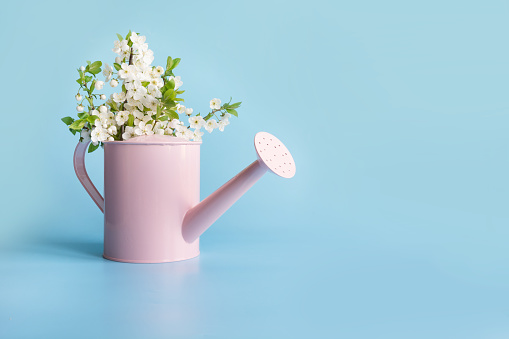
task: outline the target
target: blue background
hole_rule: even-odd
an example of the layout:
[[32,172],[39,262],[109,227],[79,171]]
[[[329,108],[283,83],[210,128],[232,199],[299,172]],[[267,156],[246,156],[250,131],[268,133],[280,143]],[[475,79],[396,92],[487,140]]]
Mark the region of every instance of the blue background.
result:
[[[155,1],[145,4],[133,1],[43,2],[7,2],[0,12],[0,82],[1,112],[0,325],[0,338],[509,338],[509,189],[508,172],[509,76],[508,1],[389,1],[312,1],[195,2]],[[102,215],[74,176],[71,157],[77,140],[67,130],[59,118],[75,114],[76,68],[90,60],[113,61],[112,45],[117,33],[125,34],[130,29],[143,33],[155,55],[154,65],[164,65],[167,55],[183,58],[177,72],[184,81],[186,104],[203,113],[212,97],[244,101],[239,115],[224,132],[205,135],[202,151],[202,199],[255,159],[251,138],[261,129],[276,135],[289,147],[297,163],[297,174],[291,181],[267,174],[203,236],[200,258],[171,264],[145,265],[120,264],[102,259]],[[87,156],[88,172],[102,191],[102,150]]]

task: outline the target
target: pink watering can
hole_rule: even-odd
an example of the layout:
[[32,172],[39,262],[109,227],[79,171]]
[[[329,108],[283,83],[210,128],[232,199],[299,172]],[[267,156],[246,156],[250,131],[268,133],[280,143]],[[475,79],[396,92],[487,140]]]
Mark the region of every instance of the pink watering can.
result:
[[79,180],[104,215],[104,258],[116,261],[135,263],[152,263],[171,262],[193,258],[199,255],[199,237],[206,230],[256,182],[268,171],[285,178],[294,177],[296,169],[294,161],[290,153],[280,140],[267,132],[258,132],[254,139],[257,159],[238,174],[205,199],[200,202],[200,142],[191,141],[171,136],[157,135],[143,136],[124,141],[104,142],[104,199],[92,183],[85,169],[85,153],[89,142],[79,142],[74,153],[74,168]]

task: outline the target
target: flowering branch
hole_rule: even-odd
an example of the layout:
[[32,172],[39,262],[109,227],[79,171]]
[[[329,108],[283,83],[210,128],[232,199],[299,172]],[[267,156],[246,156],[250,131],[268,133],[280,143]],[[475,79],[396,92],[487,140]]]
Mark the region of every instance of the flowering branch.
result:
[[[236,109],[240,107],[241,101],[231,105],[231,101],[222,105],[220,100],[216,98],[210,101],[211,111],[204,118],[199,113],[193,116],[193,109],[183,105],[184,99],[180,97],[184,92],[181,88],[183,84],[181,77],[174,74],[174,70],[179,64],[181,59],[168,57],[166,67],[150,66],[154,58],[153,53],[145,42],[146,37],[130,31],[125,38],[118,34],[119,41],[115,41],[113,51],[118,55],[113,63],[114,69],[106,63],[102,71],[106,82],[110,81],[111,87],[116,87],[120,82],[122,90],[118,93],[113,93],[107,101],[104,94],[94,94],[93,90],[102,90],[105,82],[94,79],[101,70],[102,61],[87,62],[87,66],[78,68],[80,78],[76,80],[80,86],[76,99],[79,103],[77,107],[78,119],[67,117],[61,119],[74,135],[80,130],[80,141],[92,141],[88,152],[95,151],[104,141],[125,140],[139,136],[155,134],[168,135],[196,141],[200,141],[203,134],[201,127],[210,132],[217,128],[222,132],[228,123],[231,115],[238,116]],[[96,107],[94,100],[98,97],[106,102]],[[189,125],[185,124],[180,118],[182,116],[188,119]],[[88,101],[88,111],[82,103]],[[86,92],[85,98],[79,92]]]

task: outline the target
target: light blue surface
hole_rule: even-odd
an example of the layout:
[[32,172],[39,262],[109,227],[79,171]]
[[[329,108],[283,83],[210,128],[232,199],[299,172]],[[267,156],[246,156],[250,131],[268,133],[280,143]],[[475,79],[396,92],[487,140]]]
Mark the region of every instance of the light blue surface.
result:
[[[505,1],[351,1],[161,2],[147,6],[134,2],[16,2],[3,3],[0,15],[1,132],[0,307],[0,338],[487,338],[509,338],[509,148],[509,44],[509,3]],[[244,101],[238,118],[221,134],[206,135],[202,149],[202,199],[256,158],[251,139],[260,129],[275,134],[290,148],[297,164],[297,176],[289,181],[267,174],[203,236],[200,258],[172,264],[148,265],[119,264],[102,259],[102,215],[75,178],[71,160],[76,140],[58,119],[75,112],[76,68],[90,60],[113,61],[112,45],[116,32],[124,34],[130,28],[146,35],[157,64],[164,64],[166,55],[183,58],[177,73],[183,77],[186,103],[198,111],[205,111],[212,97]],[[102,187],[102,151],[87,157],[88,171],[98,187]]]

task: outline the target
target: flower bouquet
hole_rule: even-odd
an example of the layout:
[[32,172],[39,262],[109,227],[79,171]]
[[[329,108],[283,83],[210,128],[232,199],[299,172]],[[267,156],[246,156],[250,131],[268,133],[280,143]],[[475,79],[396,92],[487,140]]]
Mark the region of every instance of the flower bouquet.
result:
[[[180,97],[185,91],[180,88],[184,85],[180,76],[175,76],[174,71],[182,59],[167,57],[166,68],[151,65],[154,59],[153,51],[148,48],[145,36],[129,31],[125,38],[118,34],[118,41],[114,42],[113,52],[117,54],[113,67],[100,61],[91,62],[87,60],[87,66],[82,66],[78,69],[79,77],[76,81],[80,86],[75,97],[78,102],[77,109],[77,119],[68,116],[61,119],[73,134],[80,132],[80,141],[85,142],[91,141],[88,152],[93,152],[106,141],[120,141],[139,136],[156,134],[173,136],[192,141],[200,141],[204,132],[200,131],[202,127],[210,133],[215,129],[223,131],[232,115],[236,116],[241,103],[221,103],[220,99],[215,98],[210,101],[210,111],[203,116],[199,113],[195,115],[192,108],[183,105],[184,99]],[[107,99],[106,95],[100,92],[107,81],[112,88],[120,87],[121,91],[113,94]],[[105,80],[99,80],[95,77],[102,71]]]

